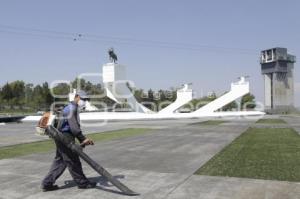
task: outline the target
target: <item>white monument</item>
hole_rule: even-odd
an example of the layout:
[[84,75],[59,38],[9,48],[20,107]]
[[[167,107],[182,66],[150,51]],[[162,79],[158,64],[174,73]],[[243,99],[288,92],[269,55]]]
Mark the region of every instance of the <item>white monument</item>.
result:
[[177,92],[177,96],[176,101],[172,103],[163,109],[159,111],[159,114],[172,114],[174,113],[180,108],[191,101],[193,98],[193,90],[190,88],[191,84],[184,84],[183,88],[178,90]]
[[240,81],[233,83],[231,83],[231,90],[227,93],[218,98],[204,106],[199,109],[194,112],[196,113],[210,113],[214,112],[232,102],[242,97],[250,92],[249,83],[250,82],[246,81],[245,77],[240,77]]
[[[221,112],[217,111],[226,105],[234,101],[239,99],[250,92],[249,83],[244,77],[241,77],[239,81],[231,84],[231,90],[227,93],[193,112],[187,113],[179,113],[178,110],[193,99],[193,90],[191,89],[189,84],[185,84],[183,88],[177,91],[177,99],[172,103],[158,112],[155,112],[149,109],[137,101],[134,95],[128,86],[128,81],[126,75],[126,67],[116,63],[117,57],[112,50],[109,51],[111,63],[104,64],[102,70],[103,78],[103,82],[107,97],[120,104],[127,103],[131,108],[133,112],[101,112],[94,106],[88,102],[85,110],[90,112],[82,112],[80,115],[81,120],[124,120],[147,119],[168,119],[175,118],[173,119],[188,118],[213,117],[250,116],[257,116],[266,114],[260,111],[235,111]],[[41,116],[29,116],[24,119],[26,121],[39,120]],[[76,90],[69,94],[69,98],[73,100]]]
[[108,63],[104,65],[103,66],[103,71],[102,69],[104,87],[105,87],[107,97],[108,97],[116,102],[120,104],[125,103],[129,104],[131,107],[135,112],[144,113],[152,113],[152,111],[144,106],[138,102],[134,96],[134,94],[129,90],[128,85],[127,86],[128,81],[126,78],[126,69],[124,65],[120,65],[115,63]]

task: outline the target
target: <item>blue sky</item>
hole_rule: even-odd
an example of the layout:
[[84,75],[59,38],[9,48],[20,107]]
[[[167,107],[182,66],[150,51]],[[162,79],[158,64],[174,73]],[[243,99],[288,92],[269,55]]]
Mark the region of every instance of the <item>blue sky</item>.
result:
[[[100,72],[102,65],[108,61],[107,49],[113,46],[118,56],[120,63],[127,66],[128,78],[136,83],[137,87],[147,89],[169,88],[179,86],[185,82],[193,82],[193,87],[198,97],[210,91],[215,91],[219,93],[229,90],[231,82],[241,75],[249,75],[251,90],[256,96],[258,100],[263,100],[263,83],[260,71],[259,56],[260,50],[279,46],[288,48],[291,54],[300,56],[300,2],[296,0],[277,1],[273,0],[226,0],[222,1],[212,0],[203,1],[199,0],[143,0],[51,0],[46,1],[36,0],[19,1],[15,0],[0,0],[0,85],[8,81],[21,80],[34,83],[49,82],[59,79],[72,80],[82,72]],[[300,73],[296,62],[295,69],[295,83],[300,82]],[[296,105],[300,98],[299,90],[296,94]],[[57,33],[45,32],[46,30],[61,32]],[[78,33],[82,35],[79,39]],[[64,33],[73,33],[68,35]]]

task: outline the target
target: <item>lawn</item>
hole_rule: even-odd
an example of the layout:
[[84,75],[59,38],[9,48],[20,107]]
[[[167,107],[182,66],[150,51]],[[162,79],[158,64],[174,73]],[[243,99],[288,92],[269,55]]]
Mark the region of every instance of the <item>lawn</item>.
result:
[[224,123],[226,123],[226,121],[222,120],[208,120],[206,121],[194,123],[191,125],[218,125]]
[[[55,145],[53,141],[51,140],[45,140],[47,141],[42,141],[16,145],[5,147],[0,147],[0,160],[10,158],[37,153],[41,153],[48,152],[54,149]],[[115,139],[128,137],[143,134],[150,130],[148,129],[141,128],[138,128],[134,129],[126,129],[114,131],[104,132],[100,133],[88,134],[87,136],[92,139],[96,142],[106,141]]]
[[284,120],[280,119],[261,119],[259,120],[255,123],[264,124],[286,124],[286,122]]
[[238,177],[262,179],[272,180],[293,181],[300,182],[300,137],[295,130],[288,128],[282,128],[278,129],[270,128],[250,128],[231,143],[198,170],[195,174],[202,175],[223,176]]

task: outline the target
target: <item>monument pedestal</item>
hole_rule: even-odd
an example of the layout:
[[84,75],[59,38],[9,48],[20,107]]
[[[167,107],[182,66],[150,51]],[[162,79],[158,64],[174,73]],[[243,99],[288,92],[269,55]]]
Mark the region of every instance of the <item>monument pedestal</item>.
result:
[[126,68],[124,65],[120,65],[115,63],[108,63],[103,65],[103,81],[107,96],[108,97],[116,102],[120,104],[125,103],[126,103],[131,107],[133,111],[143,113],[148,113],[152,112],[152,111],[136,101],[133,93],[129,90],[128,85],[127,87],[128,80],[126,80]]

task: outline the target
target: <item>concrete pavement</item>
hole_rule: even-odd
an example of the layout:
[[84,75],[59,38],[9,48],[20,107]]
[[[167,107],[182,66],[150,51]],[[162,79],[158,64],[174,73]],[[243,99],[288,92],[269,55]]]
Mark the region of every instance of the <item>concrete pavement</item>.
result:
[[[108,121],[104,124],[103,121],[94,122],[96,121],[86,121],[82,122],[82,129],[85,134],[96,133],[101,132],[112,131],[127,128],[160,128],[158,129],[180,126],[188,124],[194,122],[198,122],[206,119],[183,119],[181,120],[162,120],[140,121]],[[35,135],[35,127],[37,124],[37,122],[23,122],[21,123],[8,123],[0,125],[0,137],[1,135],[0,143],[0,147],[12,145],[37,141],[45,140],[50,139],[46,136],[39,136]]]
[[[283,199],[281,198],[296,199],[300,198],[300,184],[296,183],[236,178],[204,176],[194,176],[194,172],[218,152],[253,124],[253,120],[233,120],[229,122],[215,126],[191,124],[196,122],[186,123],[173,121],[173,125],[166,122],[155,122],[157,126],[163,127],[163,129],[158,128],[146,134],[98,143],[93,147],[86,147],[86,153],[110,171],[113,175],[135,191],[140,192],[141,196],[133,197],[121,195],[119,191],[108,183],[83,162],[84,171],[91,180],[98,182],[98,189],[84,190],[78,190],[67,171],[56,183],[63,188],[57,191],[44,193],[39,189],[40,181],[49,169],[54,153],[35,154],[12,159],[0,160],[0,198],[23,198],[27,199],[44,198],[110,198],[144,198],[148,199],[163,198],[175,199],[188,198],[199,198],[203,199],[228,198]],[[148,126],[155,126],[154,122]],[[140,122],[141,126],[146,124]]]

